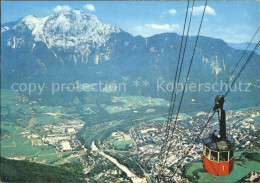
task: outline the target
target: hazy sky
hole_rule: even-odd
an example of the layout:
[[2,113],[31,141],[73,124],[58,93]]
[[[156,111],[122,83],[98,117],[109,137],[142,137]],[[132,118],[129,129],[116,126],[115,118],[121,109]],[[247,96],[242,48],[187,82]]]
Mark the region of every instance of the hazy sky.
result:
[[[161,2],[157,1],[151,1],[147,2],[139,1],[125,1],[121,2],[115,1],[110,2],[86,1],[40,1],[7,2],[3,1],[1,6],[2,14],[1,18],[2,24],[8,22],[15,21],[25,16],[32,14],[38,17],[43,17],[72,9],[80,9],[86,13],[96,15],[101,22],[114,25],[135,36],[140,35],[145,37],[164,32],[174,32],[181,34],[182,32],[187,2],[169,1],[165,1]],[[248,42],[250,40],[260,23],[260,1],[219,1],[208,1],[208,6],[200,35],[219,38],[231,43]],[[192,18],[191,31],[191,35],[196,35],[201,17],[204,1],[195,1],[194,14]],[[257,36],[253,42],[257,42],[260,38],[260,32]],[[190,6],[191,8],[192,1],[190,1]]]

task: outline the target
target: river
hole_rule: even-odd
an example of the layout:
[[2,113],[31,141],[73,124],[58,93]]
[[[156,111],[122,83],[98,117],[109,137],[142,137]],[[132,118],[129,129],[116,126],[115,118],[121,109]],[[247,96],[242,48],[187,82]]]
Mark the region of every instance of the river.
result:
[[114,158],[106,154],[102,151],[99,151],[99,150],[96,146],[94,142],[94,140],[91,145],[92,152],[93,151],[98,151],[99,153],[100,154],[111,161],[113,163],[119,168],[126,173],[127,176],[131,179],[133,183],[147,183],[147,182],[146,178],[141,178],[136,175],[132,172],[125,166],[121,164]]

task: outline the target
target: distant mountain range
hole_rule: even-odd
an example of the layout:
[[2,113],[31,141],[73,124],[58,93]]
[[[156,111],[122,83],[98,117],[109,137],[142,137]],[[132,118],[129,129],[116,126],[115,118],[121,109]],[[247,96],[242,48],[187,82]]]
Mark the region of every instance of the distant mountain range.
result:
[[[244,50],[246,49],[249,43],[250,42],[245,42],[241,43],[228,43],[229,46],[235,49]],[[253,51],[255,47],[257,44],[258,43],[251,43],[249,47],[248,46],[248,50]],[[260,54],[260,49],[259,47],[256,51],[256,53]]]
[[[84,82],[96,82],[100,80],[109,82],[113,81],[124,82],[128,83],[127,94],[132,95],[146,95],[158,97],[163,97],[169,99],[170,93],[160,92],[156,92],[156,82],[158,78],[172,83],[174,75],[180,46],[181,36],[174,33],[167,33],[156,35],[146,38],[139,36],[133,36],[119,28],[108,24],[101,23],[96,16],[86,14],[79,10],[72,10],[70,11],[48,16],[43,18],[38,18],[32,15],[27,16],[15,22],[8,23],[1,25],[1,32],[2,42],[1,47],[2,51],[1,60],[2,87],[9,88],[11,83],[16,82],[73,82],[77,81]],[[200,83],[213,83],[221,80],[225,81],[243,52],[230,46],[222,40],[200,36],[195,55],[190,75],[189,82]],[[255,54],[251,62],[245,70],[240,79],[244,82],[250,82],[252,92],[248,93],[240,92],[230,96],[230,101],[239,100],[247,105],[258,105],[259,101],[254,100],[259,90],[259,85],[260,66],[259,64],[260,56]],[[211,100],[215,93],[209,92],[188,92],[185,96],[188,105],[192,98],[200,103],[206,100],[212,102]],[[185,56],[181,81],[184,81],[191,56],[196,37],[189,37]],[[143,80],[146,79],[150,81],[150,88],[136,89],[131,82],[137,79]],[[249,56],[250,51],[247,51],[245,59]]]

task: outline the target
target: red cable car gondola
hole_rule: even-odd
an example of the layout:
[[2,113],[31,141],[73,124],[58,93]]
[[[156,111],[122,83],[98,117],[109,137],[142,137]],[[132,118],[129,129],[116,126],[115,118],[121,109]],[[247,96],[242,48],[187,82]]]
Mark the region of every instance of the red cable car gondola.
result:
[[217,176],[221,176],[230,174],[233,169],[234,157],[233,159],[234,151],[234,141],[231,137],[231,136],[226,134],[226,119],[225,110],[223,110],[224,100],[224,96],[216,96],[215,101],[215,105],[213,109],[213,110],[218,112],[219,115],[219,111],[220,109],[219,124],[220,130],[215,130],[207,134],[203,137],[203,165],[205,170],[212,174]]

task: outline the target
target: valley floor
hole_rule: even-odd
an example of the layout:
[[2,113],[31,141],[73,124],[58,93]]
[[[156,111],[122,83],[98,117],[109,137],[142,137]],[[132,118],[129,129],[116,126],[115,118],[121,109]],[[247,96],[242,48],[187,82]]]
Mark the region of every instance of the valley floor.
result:
[[[82,104],[78,110],[78,100],[68,107],[63,106],[43,105],[41,100],[33,100],[17,93],[6,90],[1,90],[1,156],[15,160],[25,160],[42,164],[56,166],[62,166],[66,164],[77,164],[83,167],[80,173],[83,173],[85,182],[101,182],[105,180],[109,182],[121,182],[149,181],[160,172],[158,154],[163,143],[166,129],[165,124],[168,106],[166,100],[134,96],[129,96],[113,98],[110,104]],[[170,174],[180,160],[184,159],[183,164],[172,178],[176,181],[184,181],[194,175],[200,183],[209,175],[201,170],[202,147],[200,142],[195,144],[193,139],[199,133],[207,114],[201,110],[197,112],[183,113],[179,116],[173,137],[170,143],[173,145],[167,156],[166,171]],[[241,174],[240,178],[247,180],[259,173],[259,169],[251,168],[259,166],[259,161],[252,159],[250,161],[243,157],[243,152],[256,152],[256,159],[259,154],[259,131],[260,107],[227,111],[227,132],[235,138],[237,163],[237,172],[243,167],[247,170],[245,175]],[[204,133],[218,125],[217,118],[214,118]],[[217,180],[227,180],[232,177]],[[183,171],[186,167],[188,171]]]

